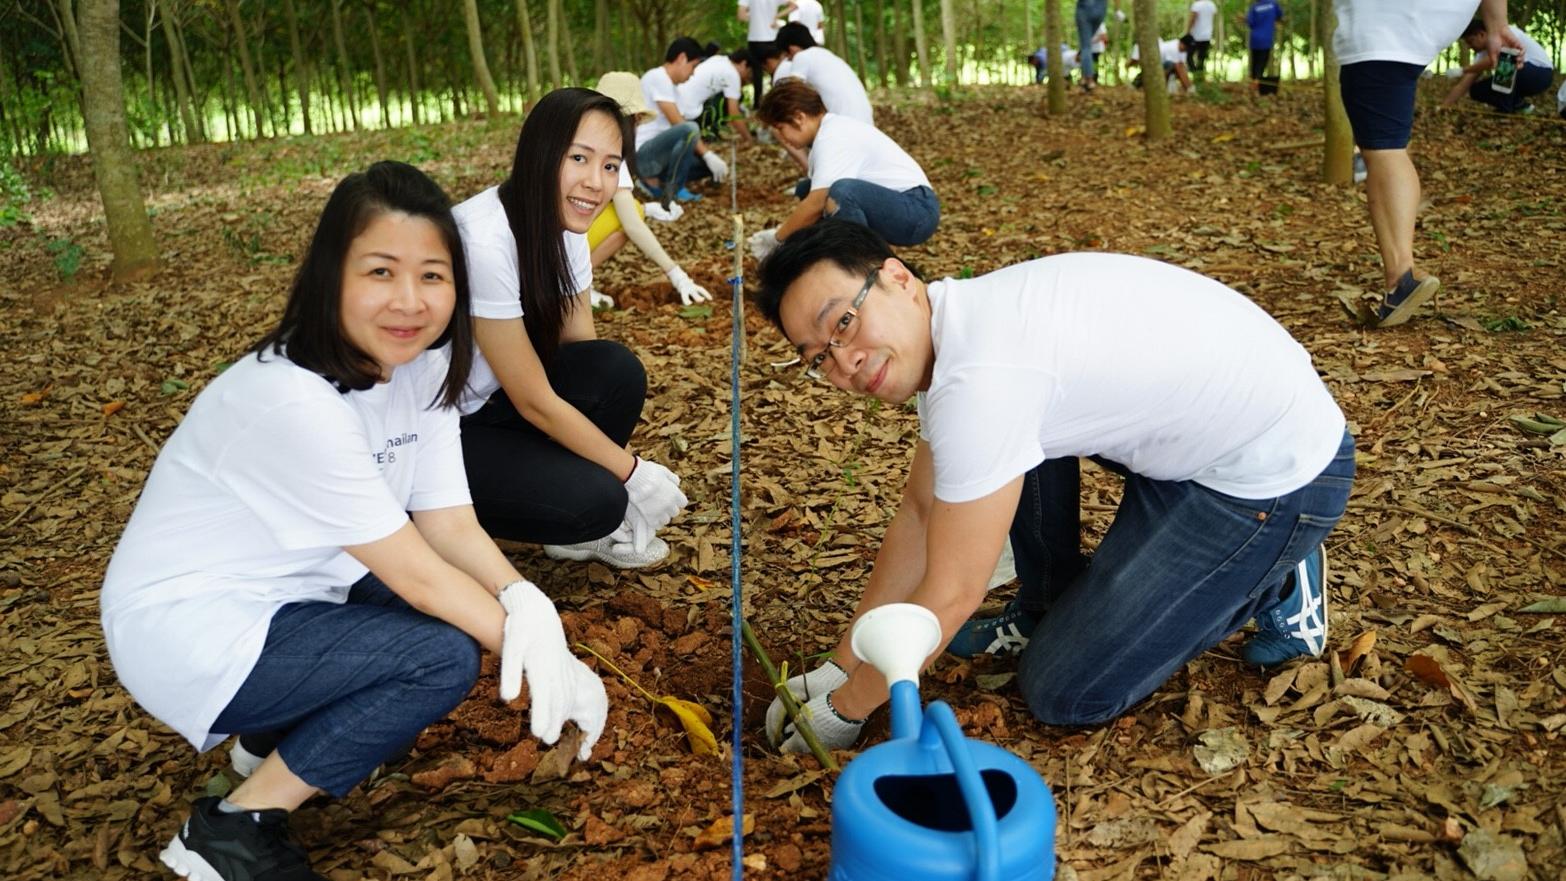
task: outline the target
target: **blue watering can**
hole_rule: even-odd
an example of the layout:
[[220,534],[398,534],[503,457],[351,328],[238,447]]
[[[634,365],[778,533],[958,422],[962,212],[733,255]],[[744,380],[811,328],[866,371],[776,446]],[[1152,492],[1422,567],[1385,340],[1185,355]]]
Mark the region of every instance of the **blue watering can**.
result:
[[994,745],[965,738],[949,705],[938,701],[921,710],[917,679],[920,667],[940,643],[941,628],[933,612],[916,604],[898,603],[874,608],[857,620],[850,640],[855,656],[881,671],[891,685],[892,739],[863,752],[845,767],[834,789],[831,881],[1013,881],[1019,879],[1051,880],[1054,874],[1055,809],[1050,791],[1033,768],[1017,756]]

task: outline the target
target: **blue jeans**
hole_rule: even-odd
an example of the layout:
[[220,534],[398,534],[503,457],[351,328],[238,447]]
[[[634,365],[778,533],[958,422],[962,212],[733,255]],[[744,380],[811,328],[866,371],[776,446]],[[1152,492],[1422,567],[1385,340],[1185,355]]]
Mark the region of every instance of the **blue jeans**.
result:
[[1043,615],[1020,659],[1018,682],[1034,716],[1049,724],[1090,725],[1112,720],[1159,687],[1189,661],[1276,604],[1287,574],[1327,536],[1346,508],[1354,475],[1354,440],[1346,431],[1335,459],[1308,485],[1284,496],[1257,501],[1228,496],[1187,481],[1159,481],[1127,473],[1119,464],[1094,459],[1125,476],[1124,498],[1107,533],[1089,564],[1079,549],[1078,460],[1046,460],[1027,475],[1010,534],[1020,585],[1018,600],[1023,609]]
[[695,122],[687,121],[674,126],[652,138],[636,150],[636,175],[643,181],[660,180],[659,188],[671,197],[686,183],[695,152],[695,146],[700,130]]
[[1096,79],[1095,60],[1091,47],[1093,35],[1104,21],[1107,13],[1107,0],[1077,0],[1075,11],[1075,20],[1078,36],[1079,60],[1084,80]]
[[352,586],[346,603],[305,602],[286,604],[272,618],[261,657],[238,692],[213,724],[213,732],[236,734],[286,732],[278,748],[287,767],[307,783],[339,798],[414,739],[424,728],[445,716],[466,697],[478,677],[480,652],[474,640],[451,625],[414,610],[373,575],[366,575]]
[[940,213],[939,199],[927,185],[899,191],[857,179],[839,179],[828,188],[828,198],[836,203],[836,210],[830,216],[869,227],[892,245],[903,246],[918,245],[929,239],[937,229]]

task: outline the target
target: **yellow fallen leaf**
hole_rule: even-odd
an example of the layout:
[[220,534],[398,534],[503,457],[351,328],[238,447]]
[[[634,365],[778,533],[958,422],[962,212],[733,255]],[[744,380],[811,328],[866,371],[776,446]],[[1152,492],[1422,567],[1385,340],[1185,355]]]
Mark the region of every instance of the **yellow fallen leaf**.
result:
[[38,391],[26,393],[20,396],[20,403],[24,405],[35,405],[41,402],[49,393],[52,389],[52,385]]
[[1237,136],[1232,132],[1224,132],[1212,138],[1212,143],[1224,143],[1232,140]]
[[104,416],[111,416],[125,407],[125,402],[117,400],[107,403],[102,406],[102,411]]
[[1133,126],[1128,126],[1125,130],[1125,138],[1133,137],[1141,134],[1145,132],[1145,127],[1140,125],[1135,125]]
[[705,708],[694,702],[670,696],[658,696],[648,691],[606,658],[585,644],[577,643],[578,648],[592,655],[657,706],[667,707],[680,720],[694,755],[716,755],[718,751],[716,739],[711,730],[712,716]]
[[718,751],[716,739],[710,728],[712,717],[705,708],[693,702],[669,696],[662,696],[657,699],[657,703],[671,710],[681,722],[692,750],[695,755],[716,755]]

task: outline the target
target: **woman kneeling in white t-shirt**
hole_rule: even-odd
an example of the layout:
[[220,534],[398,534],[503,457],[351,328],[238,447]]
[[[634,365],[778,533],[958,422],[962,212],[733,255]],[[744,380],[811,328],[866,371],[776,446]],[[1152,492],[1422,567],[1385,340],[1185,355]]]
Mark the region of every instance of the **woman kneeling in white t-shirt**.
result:
[[456,225],[442,189],[411,165],[384,161],[339,183],[322,214],[279,325],[202,392],[160,453],[110,564],[100,598],[105,637],[118,679],[145,709],[204,751],[234,732],[246,739],[233,753],[235,769],[248,778],[226,798],[202,797],[161,856],[166,865],[196,881],[318,878],[287,831],[288,813],[319,791],[340,797],[464,699],[478,675],[479,646],[501,653],[501,698],[514,698],[527,671],[532,734],[553,743],[568,719],[585,732],[579,756],[585,760],[604,725],[607,703],[602,681],[569,652],[553,603],[516,571],[479,525],[468,499],[455,408],[467,380],[472,346],[466,274]]
[[462,443],[475,509],[490,534],[515,541],[542,542],[550,557],[599,560],[621,567],[649,566],[667,556],[667,546],[654,535],[687,503],[676,476],[662,465],[634,456],[626,448],[645,402],[646,376],[637,356],[620,343],[597,339],[590,302],[592,271],[587,232],[616,191],[631,131],[615,100],[589,89],[567,88],[545,95],[523,121],[509,178],[454,208],[472,281],[475,351],[472,375],[462,401]]
[[828,112],[818,92],[805,81],[789,78],[769,91],[756,112],[760,122],[771,127],[783,143],[799,151],[808,150],[809,192],[781,226],[752,235],[750,244],[757,259],[765,257],[781,240],[827,216],[867,226],[893,245],[909,246],[924,243],[938,228],[940,203],[920,165],[892,139],[873,126],[849,116]]

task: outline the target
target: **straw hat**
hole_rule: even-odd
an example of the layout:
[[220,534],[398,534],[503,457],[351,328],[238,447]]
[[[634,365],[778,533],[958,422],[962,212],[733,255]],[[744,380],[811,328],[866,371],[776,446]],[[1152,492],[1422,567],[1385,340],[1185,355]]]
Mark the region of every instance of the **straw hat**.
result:
[[627,115],[634,117],[651,114],[643,99],[640,80],[635,74],[624,71],[612,71],[602,75],[598,81],[596,90],[616,101]]

